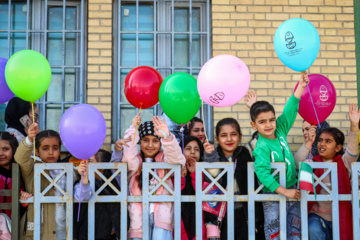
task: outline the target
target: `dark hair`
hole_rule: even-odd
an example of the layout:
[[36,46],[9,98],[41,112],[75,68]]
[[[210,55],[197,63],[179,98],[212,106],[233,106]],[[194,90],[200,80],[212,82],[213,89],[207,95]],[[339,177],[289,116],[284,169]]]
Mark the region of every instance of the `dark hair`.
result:
[[14,162],[14,156],[19,144],[15,136],[14,135],[7,132],[0,132],[0,140],[8,141],[10,146],[11,146],[12,152],[13,150],[12,162]]
[[110,162],[111,158],[111,153],[105,150],[101,149],[95,154],[96,161],[99,162]]
[[236,129],[240,136],[241,135],[242,135],[240,126],[237,120],[233,118],[224,118],[218,122],[216,126],[216,136],[218,137],[222,126],[227,125],[231,125],[236,128]]
[[20,121],[20,118],[24,116],[24,115],[28,115],[32,108],[31,107],[31,103],[23,100],[17,97],[13,97],[8,103],[5,110],[5,121],[6,123],[8,128],[13,128],[17,130],[25,136],[27,135],[24,129],[24,127]]
[[265,101],[257,101],[252,105],[250,109],[250,113],[251,121],[254,122],[259,114],[263,112],[266,112],[271,111],[275,116],[275,110],[274,108],[269,102]]
[[188,131],[190,135],[191,130],[192,130],[196,122],[199,122],[203,124],[203,120],[201,120],[201,119],[197,117],[194,117],[190,120],[189,129]]
[[[328,133],[332,135],[336,143],[336,145],[344,145],[345,137],[342,131],[341,132],[338,128],[330,127],[321,131],[320,136],[323,133]],[[335,154],[337,155],[343,155],[344,153],[343,146],[340,151]]]
[[[187,145],[187,144],[193,141],[196,141],[198,143],[200,151],[200,157],[199,162],[203,161],[204,149],[202,142],[196,137],[192,136],[186,136],[184,139],[184,149]],[[180,148],[182,148],[182,140],[180,143]]]
[[44,138],[48,138],[53,137],[58,138],[59,142],[59,147],[61,144],[61,139],[59,133],[53,130],[44,130],[37,134],[35,140],[35,148],[38,149],[39,149],[40,145]]

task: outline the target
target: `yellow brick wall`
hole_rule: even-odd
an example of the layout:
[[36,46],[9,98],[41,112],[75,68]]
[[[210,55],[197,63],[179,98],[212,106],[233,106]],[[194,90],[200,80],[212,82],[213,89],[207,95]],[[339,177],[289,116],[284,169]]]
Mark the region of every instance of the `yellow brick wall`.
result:
[[110,151],[111,135],[112,87],[112,55],[113,51],[112,46],[112,13],[113,7],[112,0],[88,0],[88,36],[87,83],[87,103],[93,105],[101,111],[106,121],[107,130],[107,134],[103,148]]
[[[257,91],[258,99],[268,101],[274,105],[277,115],[281,114],[284,104],[292,92],[300,75],[288,68],[278,59],[274,50],[273,41],[274,34],[277,28],[284,20],[297,17],[309,20],[318,30],[321,40],[320,52],[309,72],[323,74],[331,80],[337,90],[337,104],[332,114],[328,119],[330,125],[342,129],[346,135],[349,126],[348,117],[348,103],[357,103],[356,80],[356,71],[353,0],[212,0],[212,42],[213,56],[221,54],[231,54],[239,57],[248,65],[251,75],[251,82],[250,89]],[[229,116],[238,119],[244,134],[243,142],[247,142],[250,138],[253,131],[250,127],[249,111],[242,100],[237,104],[231,107],[214,109],[214,126],[221,119]],[[288,140],[293,151],[297,150],[303,141],[301,126],[302,120],[299,115],[289,135]]]

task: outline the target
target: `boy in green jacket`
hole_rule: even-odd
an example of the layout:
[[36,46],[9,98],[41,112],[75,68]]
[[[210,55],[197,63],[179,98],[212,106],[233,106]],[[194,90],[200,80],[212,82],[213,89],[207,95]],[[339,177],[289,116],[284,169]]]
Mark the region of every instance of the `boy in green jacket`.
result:
[[[289,99],[285,105],[283,114],[276,118],[274,107],[269,103],[265,101],[259,101],[253,104],[250,109],[251,123],[252,128],[259,132],[259,137],[253,155],[255,158],[255,171],[261,183],[265,186],[263,190],[264,193],[275,192],[290,198],[300,199],[300,191],[296,189],[296,168],[294,160],[287,141],[287,135],[293,124],[297,115],[299,107],[299,101],[309,79],[306,73],[299,79],[299,84],[293,95]],[[264,214],[265,219],[264,224],[265,235],[267,240],[280,239],[279,208],[279,202],[268,202],[263,202]],[[300,202],[287,202],[287,239],[301,239]],[[286,166],[286,187],[280,186],[278,176],[272,176],[271,162],[285,162]]]

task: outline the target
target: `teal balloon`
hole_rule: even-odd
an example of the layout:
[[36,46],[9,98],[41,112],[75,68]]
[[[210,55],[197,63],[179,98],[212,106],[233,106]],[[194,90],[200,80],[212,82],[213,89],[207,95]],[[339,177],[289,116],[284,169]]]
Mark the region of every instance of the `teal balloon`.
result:
[[21,50],[10,57],[6,65],[5,71],[5,75],[6,81],[9,87],[14,94],[20,98],[26,101],[30,102],[34,102],[41,98],[45,93],[50,85],[51,79],[51,68],[47,60],[43,55],[38,52],[31,50]]
[[305,71],[312,65],[316,58],[318,54],[320,47],[320,38],[318,33],[316,29],[311,22],[304,19],[298,18],[293,18],[288,20],[287,20],[280,25],[277,30],[274,37],[274,47],[277,55],[282,62],[288,67],[296,71]]
[[196,114],[199,110],[201,106],[201,102],[199,94],[197,88],[197,81],[194,77],[189,74],[185,73],[174,73],[166,78],[163,82],[160,87],[159,94],[159,98],[160,104],[163,110],[168,117],[176,123],[180,124],[184,124],[190,121]]

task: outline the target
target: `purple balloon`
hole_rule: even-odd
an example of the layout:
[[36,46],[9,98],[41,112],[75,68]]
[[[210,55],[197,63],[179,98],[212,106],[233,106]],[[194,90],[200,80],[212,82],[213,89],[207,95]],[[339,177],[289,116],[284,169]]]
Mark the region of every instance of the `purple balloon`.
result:
[[10,100],[14,95],[14,94],[9,88],[6,82],[5,75],[5,68],[7,61],[8,60],[4,58],[0,58],[0,104],[4,103]]
[[104,142],[106,135],[106,123],[104,118],[100,111],[94,107],[90,105],[86,104],[79,104],[73,106],[66,111],[63,115],[60,122],[59,130],[61,138],[65,146],[70,153],[74,156],[79,159],[88,159],[96,153],[100,149]]

